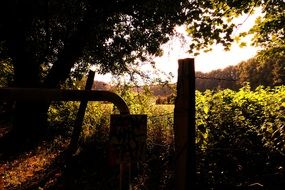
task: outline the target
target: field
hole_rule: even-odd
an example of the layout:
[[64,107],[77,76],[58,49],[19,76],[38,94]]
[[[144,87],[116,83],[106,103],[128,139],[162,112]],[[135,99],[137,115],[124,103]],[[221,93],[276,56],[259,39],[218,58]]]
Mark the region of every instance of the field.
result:
[[[285,165],[285,86],[279,86],[271,89],[260,87],[253,91],[247,86],[236,92],[231,90],[196,92],[196,132],[197,184],[200,189],[285,189],[284,169]],[[108,160],[108,137],[111,114],[117,114],[118,110],[111,104],[94,102],[88,104],[83,127],[79,143],[79,148],[70,160],[60,160],[61,153],[67,148],[72,131],[72,127],[78,107],[78,102],[70,102],[66,103],[58,102],[53,104],[49,111],[50,130],[54,138],[45,141],[36,149],[0,163],[0,168],[3,172],[1,185],[7,189],[24,189],[28,187],[35,187],[39,189],[117,189],[119,181],[119,171],[117,166],[111,165]],[[134,93],[129,91],[121,94],[128,104],[132,114],[148,114],[147,147],[144,161],[140,162],[131,183],[135,189],[173,189],[174,182],[175,160],[173,126],[173,119],[174,105],[155,105],[155,99],[150,93]]]

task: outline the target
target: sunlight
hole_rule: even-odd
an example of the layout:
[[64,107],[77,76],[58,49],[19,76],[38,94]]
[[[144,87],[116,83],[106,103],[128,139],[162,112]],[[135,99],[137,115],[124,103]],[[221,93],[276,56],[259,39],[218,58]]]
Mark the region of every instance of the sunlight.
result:
[[[218,69],[222,69],[230,65],[235,65],[254,56],[257,52],[258,48],[250,46],[241,48],[235,43],[232,47],[230,51],[225,51],[221,45],[217,45],[213,47],[213,51],[205,53],[201,53],[201,54],[195,57],[195,65],[196,71],[208,72],[212,70]],[[157,68],[158,68],[166,72],[173,72],[174,75],[178,69],[177,60],[180,59],[190,57],[194,57],[189,54],[183,49],[179,49],[178,45],[177,48],[173,49],[171,53],[155,59]]]
[[[218,69],[222,69],[228,66],[232,65],[236,65],[242,61],[245,61],[255,56],[258,50],[257,47],[250,46],[251,36],[248,36],[242,40],[247,43],[247,46],[242,48],[236,43],[233,43],[230,51],[225,51],[221,45],[215,45],[212,47],[212,51],[206,53],[201,51],[200,55],[194,57],[194,56],[187,53],[189,43],[183,43],[179,40],[174,38],[162,47],[165,53],[162,57],[157,57],[155,60],[157,68],[162,70],[167,73],[172,72],[174,75],[173,83],[177,80],[178,59],[189,58],[195,58],[195,71],[207,72]],[[244,15],[234,20],[235,23],[239,25],[234,33],[232,34],[237,35],[241,32],[244,32],[249,30],[254,24],[256,18],[261,15],[261,10],[257,9],[253,15]],[[185,27],[181,26],[174,29],[183,36],[186,41],[191,41],[190,37],[188,37],[185,31]]]
[[[162,45],[162,48],[164,52],[163,56],[154,58],[154,61],[157,68],[158,69],[167,74],[171,73],[174,77],[171,82],[175,83],[177,79],[178,59],[189,58],[195,58],[195,71],[208,72],[218,69],[223,69],[228,66],[232,65],[236,65],[243,61],[245,61],[255,56],[259,48],[248,45],[251,39],[251,35],[241,39],[248,44],[246,45],[248,46],[241,48],[237,43],[233,43],[230,51],[225,51],[221,45],[215,45],[212,47],[212,51],[206,53],[202,51],[199,56],[194,56],[188,53],[188,46],[191,39],[187,34],[185,30],[185,26],[179,26],[175,28],[176,33],[182,38],[177,37],[173,37],[170,41]],[[233,35],[237,35],[241,32],[248,31],[254,24],[256,18],[261,15],[261,9],[256,9],[254,14],[250,15],[244,15],[232,21],[239,25],[233,33]],[[112,78],[111,74],[107,74],[103,76],[101,75],[96,75],[96,80],[101,80],[107,82],[111,82]],[[144,69],[147,68],[148,69],[151,67],[145,66]],[[160,78],[164,79],[165,75]]]

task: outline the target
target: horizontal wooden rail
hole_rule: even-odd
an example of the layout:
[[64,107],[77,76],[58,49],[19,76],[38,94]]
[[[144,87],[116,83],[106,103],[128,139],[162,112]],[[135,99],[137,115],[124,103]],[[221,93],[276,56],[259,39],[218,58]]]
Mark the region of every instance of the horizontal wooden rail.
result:
[[0,100],[5,101],[62,101],[80,101],[84,100],[91,101],[107,101],[113,103],[119,110],[121,114],[130,114],[129,108],[124,100],[120,96],[115,93],[108,91],[85,90],[67,90],[51,89],[29,88],[0,88]]

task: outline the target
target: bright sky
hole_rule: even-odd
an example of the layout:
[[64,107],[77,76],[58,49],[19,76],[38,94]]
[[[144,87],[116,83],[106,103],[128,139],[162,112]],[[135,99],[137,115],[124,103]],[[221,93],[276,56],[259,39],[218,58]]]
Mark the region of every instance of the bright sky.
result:
[[[195,57],[195,70],[198,71],[207,72],[218,69],[222,69],[226,67],[231,65],[235,65],[243,61],[253,57],[256,55],[258,48],[250,46],[249,45],[245,47],[241,48],[237,43],[233,43],[230,51],[225,51],[221,45],[214,45],[211,52],[203,53]],[[165,45],[165,48],[167,52],[164,56],[155,59],[158,68],[161,69],[167,73],[171,72],[175,75],[177,74],[178,64],[178,59],[189,58],[189,57],[193,58],[194,57],[187,53],[187,46],[185,47],[179,43],[179,40],[174,40]],[[254,24],[256,18],[261,15],[261,11],[257,9],[255,14],[249,16],[244,15],[234,21],[238,24],[242,24],[233,33],[237,35],[238,33],[248,31]],[[186,35],[185,29],[182,26],[176,29],[178,32]],[[251,37],[246,37],[244,40],[249,43]],[[189,36],[188,38],[189,42],[190,40]],[[171,49],[170,51],[167,49]]]
[[[195,67],[196,71],[208,72],[217,69],[222,69],[230,65],[235,65],[254,56],[257,52],[257,48],[249,46],[241,48],[234,42],[230,51],[224,51],[223,46],[219,45],[214,46],[212,52],[203,53],[195,57]],[[176,82],[177,78],[178,60],[179,59],[194,57],[192,56],[186,52],[189,44],[183,45],[181,43],[178,39],[175,39],[162,46],[165,52],[162,57],[158,57],[153,60],[156,62],[156,67],[166,73],[170,73],[171,72],[174,76],[173,82]],[[257,11],[257,13],[251,16],[245,15],[236,20],[237,23],[243,23],[234,33],[238,34],[240,32],[247,31],[254,23],[256,17],[260,15],[260,11]],[[99,80],[103,80],[107,82],[111,82],[111,75],[107,75],[103,76],[98,76],[94,79]],[[176,29],[179,33],[186,34],[184,27],[180,27]],[[151,68],[147,66],[143,69],[148,69]],[[187,41],[191,38],[186,37]],[[250,37],[245,40],[249,41]]]
[[[235,65],[254,56],[257,52],[257,48],[253,47],[245,47],[241,48],[236,44],[234,44],[230,51],[224,51],[223,47],[219,45],[213,47],[213,51],[205,53],[201,53],[201,54],[195,57],[195,70],[197,71],[208,72],[217,69],[221,69],[226,67],[230,65]],[[177,71],[178,63],[178,59],[188,58],[189,57],[193,57],[184,50],[178,47],[171,50],[170,54],[159,57],[155,59],[157,67],[162,70],[168,73],[172,71],[174,75]]]

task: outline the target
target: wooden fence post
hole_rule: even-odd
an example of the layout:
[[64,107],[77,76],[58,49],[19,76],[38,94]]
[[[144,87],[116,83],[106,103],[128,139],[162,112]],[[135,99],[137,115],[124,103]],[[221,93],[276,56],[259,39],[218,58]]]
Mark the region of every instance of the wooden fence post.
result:
[[[72,154],[75,153],[78,147],[78,142],[82,128],[85,112],[87,107],[88,101],[85,97],[80,103],[79,110],[78,110],[75,122],[73,131],[69,148],[69,152]],[[95,74],[95,72],[91,70],[90,69],[86,83],[85,88],[86,91],[90,91],[92,88],[94,80]]]
[[195,78],[194,59],[190,58],[178,60],[179,67],[178,69],[177,96],[175,101],[174,118],[174,130],[175,140],[176,162],[176,190],[189,190],[196,189],[196,178],[195,139]]
[[110,131],[109,135],[110,141],[110,157],[113,164],[120,164],[120,190],[128,190],[132,189],[131,185],[132,173],[132,166],[136,165],[136,163],[143,160],[145,156],[146,143],[147,135],[147,115],[130,115],[124,114],[126,115],[111,115],[110,126]]

